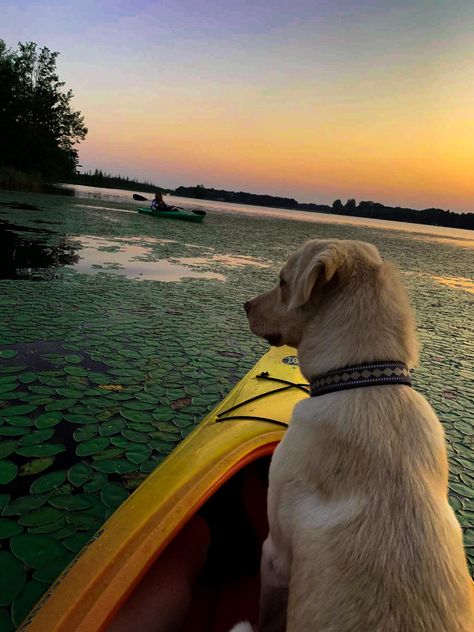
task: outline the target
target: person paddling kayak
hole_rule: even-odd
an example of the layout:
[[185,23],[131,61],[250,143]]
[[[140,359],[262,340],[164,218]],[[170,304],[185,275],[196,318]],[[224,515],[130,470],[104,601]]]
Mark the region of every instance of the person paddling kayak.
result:
[[169,208],[164,201],[162,195],[161,191],[157,191],[155,194],[155,198],[152,201],[151,205],[151,209],[154,211],[166,210]]

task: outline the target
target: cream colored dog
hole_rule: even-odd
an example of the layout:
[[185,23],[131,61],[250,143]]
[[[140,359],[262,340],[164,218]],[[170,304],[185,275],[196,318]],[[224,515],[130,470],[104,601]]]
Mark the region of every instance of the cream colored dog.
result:
[[[264,544],[261,569],[262,581],[259,632],[472,632],[474,628],[474,593],[463,549],[461,529],[447,500],[448,466],[443,428],[426,400],[406,384],[387,384],[328,393],[302,401],[296,406],[290,426],[271,462],[268,503],[270,533]],[[413,313],[396,269],[383,261],[375,247],[358,241],[310,241],[290,258],[280,274],[280,286],[245,303],[251,330],[275,345],[288,344],[297,347],[301,371],[307,379],[344,367],[389,360],[404,362],[411,368],[417,362],[418,350]],[[247,623],[235,630],[252,630]]]

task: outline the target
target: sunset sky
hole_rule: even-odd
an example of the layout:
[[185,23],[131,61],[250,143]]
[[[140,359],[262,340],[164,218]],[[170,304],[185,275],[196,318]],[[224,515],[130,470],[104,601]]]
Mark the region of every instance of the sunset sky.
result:
[[166,187],[201,183],[212,187],[289,196],[304,201],[325,203],[350,197],[421,208],[431,206],[474,212],[474,2],[470,0],[139,0],[0,0],[0,36],[10,45],[31,40],[61,52],[58,62],[60,76],[75,93],[74,107],[83,113],[90,134],[79,147],[83,169],[101,168],[114,173],[147,179]]

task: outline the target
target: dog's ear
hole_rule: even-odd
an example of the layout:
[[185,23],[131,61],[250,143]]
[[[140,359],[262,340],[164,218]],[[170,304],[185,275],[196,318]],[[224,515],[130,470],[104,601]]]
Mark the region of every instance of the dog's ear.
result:
[[292,288],[291,297],[288,305],[288,309],[292,309],[304,305],[309,299],[314,287],[318,284],[322,285],[330,281],[338,270],[344,263],[346,259],[345,249],[341,246],[337,244],[332,244],[324,250],[316,254],[308,261],[304,263],[301,261],[296,270],[295,279]]

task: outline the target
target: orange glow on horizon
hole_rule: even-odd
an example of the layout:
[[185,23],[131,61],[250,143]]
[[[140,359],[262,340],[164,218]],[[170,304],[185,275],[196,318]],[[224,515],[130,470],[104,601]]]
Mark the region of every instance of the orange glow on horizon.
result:
[[[124,175],[147,174],[148,179],[166,186],[203,184],[217,188],[230,188],[293,197],[298,200],[326,203],[350,197],[418,208],[432,206],[470,212],[474,195],[474,120],[471,114],[472,88],[463,101],[453,99],[451,90],[459,90],[456,78],[446,84],[442,92],[427,88],[419,94],[404,90],[392,93],[392,86],[384,86],[377,100],[355,84],[349,98],[344,90],[348,87],[335,82],[323,89],[321,96],[307,96],[304,91],[285,91],[283,85],[277,97],[266,97],[256,87],[227,86],[225,96],[216,94],[213,85],[201,84],[199,93],[190,86],[176,86],[167,99],[162,89],[142,101],[135,93],[121,92],[116,95],[114,111],[105,112],[98,92],[90,100],[87,115],[90,136],[80,148],[81,161],[92,168],[112,162],[118,165]],[[172,175],[175,185],[166,183]]]

